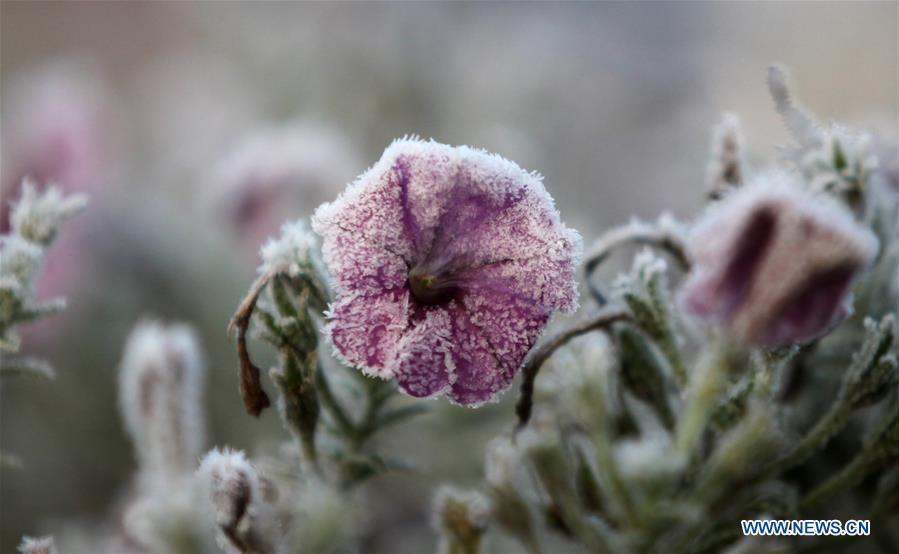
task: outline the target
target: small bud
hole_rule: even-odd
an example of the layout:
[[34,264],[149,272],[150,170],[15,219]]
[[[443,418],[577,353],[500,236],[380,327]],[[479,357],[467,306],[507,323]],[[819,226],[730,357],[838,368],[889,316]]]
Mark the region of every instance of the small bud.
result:
[[433,525],[440,534],[441,538],[438,550],[441,554],[475,554],[480,552],[480,544],[490,518],[490,503],[487,497],[478,491],[473,490],[463,491],[447,486],[442,486],[435,494],[433,508]]
[[36,183],[26,178],[23,183],[20,197],[12,209],[11,224],[14,231],[20,236],[33,243],[46,246],[53,241],[62,223],[84,208],[87,202],[85,197],[81,195],[76,195],[64,197],[59,189],[51,186],[42,193],[38,192]]
[[685,310],[700,318],[722,324],[736,337],[748,343],[769,347],[807,341],[828,331],[851,312],[851,286],[859,275],[872,261],[878,249],[878,241],[870,230],[856,223],[847,209],[831,198],[806,192],[787,174],[773,173],[761,177],[710,207],[693,228],[689,246],[695,265],[682,291],[681,299]]
[[49,536],[37,538],[34,537],[24,536],[18,547],[18,551],[22,554],[57,554],[57,550],[54,541],[53,537]]
[[126,427],[133,441],[144,479],[189,474],[200,455],[203,443],[204,427],[201,412],[201,390],[205,366],[196,335],[190,327],[182,324],[166,326],[154,321],[143,321],[138,324],[128,338],[120,368],[120,406]]
[[714,128],[709,162],[706,171],[706,189],[708,197],[713,200],[721,198],[729,189],[741,186],[745,178],[745,167],[743,138],[739,120],[735,114],[727,113],[723,117],[720,123]]
[[259,478],[255,470],[247,460],[243,452],[213,449],[203,459],[197,473],[209,495],[216,523],[222,535],[219,542],[224,549],[229,542],[242,553],[257,553],[270,551],[270,547],[264,540],[255,525],[263,508],[262,495]]

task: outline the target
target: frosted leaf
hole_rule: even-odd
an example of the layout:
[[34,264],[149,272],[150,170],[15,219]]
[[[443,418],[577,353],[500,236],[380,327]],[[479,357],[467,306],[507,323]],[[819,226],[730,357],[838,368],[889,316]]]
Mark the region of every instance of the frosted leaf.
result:
[[11,215],[11,224],[14,231],[23,238],[31,242],[42,245],[47,245],[54,239],[58,230],[62,223],[85,207],[87,202],[83,195],[63,196],[60,190],[52,186],[42,192],[38,192],[36,183],[27,179],[23,183],[20,196],[13,208]]

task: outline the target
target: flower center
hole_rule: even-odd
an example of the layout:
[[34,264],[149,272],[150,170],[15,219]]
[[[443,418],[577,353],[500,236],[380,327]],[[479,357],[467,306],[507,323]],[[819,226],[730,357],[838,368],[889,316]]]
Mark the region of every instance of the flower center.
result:
[[439,275],[424,268],[416,267],[411,270],[409,274],[408,280],[411,292],[416,299],[422,303],[430,305],[446,303],[453,299],[454,295],[457,290],[456,284],[448,277]]

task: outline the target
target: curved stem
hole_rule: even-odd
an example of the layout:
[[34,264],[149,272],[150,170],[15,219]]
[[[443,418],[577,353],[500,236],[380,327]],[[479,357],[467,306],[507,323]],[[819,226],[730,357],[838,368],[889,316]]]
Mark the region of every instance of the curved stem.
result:
[[554,352],[573,338],[595,330],[607,327],[616,322],[630,319],[630,315],[625,310],[617,308],[606,308],[592,318],[577,324],[561,332],[533,350],[522,368],[523,378],[520,390],[520,396],[516,408],[516,413],[519,419],[518,428],[524,427],[528,422],[532,413],[534,383],[541,367]]
[[805,510],[820,503],[843,490],[852,486],[861,480],[872,468],[872,464],[866,455],[862,453],[853,460],[835,475],[811,491],[800,503],[800,509]]
[[815,452],[819,450],[844,426],[852,412],[847,405],[834,403],[831,408],[814,426],[787,455],[774,462],[766,474],[773,477],[808,460]]
[[688,272],[692,266],[686,247],[676,235],[657,226],[645,223],[633,223],[612,229],[597,239],[589,253],[585,257],[584,264],[587,284],[591,294],[601,306],[606,303],[605,295],[592,283],[591,276],[593,272],[611,253],[616,248],[631,243],[648,245],[668,252],[683,272]]

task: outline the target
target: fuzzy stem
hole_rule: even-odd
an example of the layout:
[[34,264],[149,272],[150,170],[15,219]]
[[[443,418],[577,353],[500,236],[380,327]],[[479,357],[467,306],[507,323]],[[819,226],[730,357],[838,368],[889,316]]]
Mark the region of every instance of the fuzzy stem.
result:
[[852,413],[850,406],[840,403],[834,403],[828,411],[788,454],[773,463],[769,470],[764,473],[769,476],[773,477],[808,460],[813,454],[819,450],[845,425]]
[[680,419],[675,433],[677,449],[689,459],[696,448],[715,405],[726,385],[725,356],[719,339],[709,347],[702,357],[690,383],[691,389],[688,402]]

